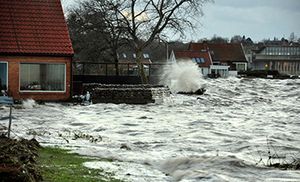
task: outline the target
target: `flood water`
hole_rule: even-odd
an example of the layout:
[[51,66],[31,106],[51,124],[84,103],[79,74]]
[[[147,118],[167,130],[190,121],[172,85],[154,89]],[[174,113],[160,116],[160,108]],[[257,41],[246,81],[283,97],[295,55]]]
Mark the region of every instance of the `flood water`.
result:
[[[229,79],[206,80],[207,91],[205,95],[199,96],[193,96],[173,95],[157,103],[145,105],[107,104],[98,104],[87,106],[66,106],[59,104],[47,104],[25,109],[14,109],[13,114],[12,136],[29,138],[33,136],[44,145],[57,145],[64,148],[68,148],[78,153],[113,160],[109,162],[98,159],[83,165],[93,168],[100,168],[115,173],[118,178],[128,181],[268,181],[300,181],[300,171],[292,170],[282,170],[264,167],[269,163],[289,161],[300,156],[300,80],[278,80],[229,78]],[[268,153],[281,158],[268,161]],[[7,108],[0,111],[0,116],[6,114]],[[92,135],[91,139],[84,138],[84,134]],[[5,125],[7,121],[1,120],[0,124]],[[75,134],[81,136],[75,138]]]

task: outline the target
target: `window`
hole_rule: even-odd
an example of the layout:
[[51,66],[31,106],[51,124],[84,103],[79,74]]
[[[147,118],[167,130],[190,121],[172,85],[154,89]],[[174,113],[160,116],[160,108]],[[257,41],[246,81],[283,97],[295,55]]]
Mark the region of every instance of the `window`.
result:
[[246,71],[246,65],[248,64],[244,63],[236,63],[236,70],[239,71]]
[[145,53],[143,55],[145,59],[149,59],[149,54]]
[[127,58],[127,57],[126,53],[121,54],[123,55],[123,58]]
[[192,61],[199,64],[201,63],[205,63],[205,59],[203,58],[192,58]]
[[65,64],[28,64],[23,63],[21,64],[20,65],[20,90],[23,91],[65,91],[65,86],[66,75]]
[[133,58],[136,58],[136,54],[134,52],[133,54]]
[[0,62],[0,91],[3,90],[7,90],[8,80],[7,65],[7,63],[5,62]]

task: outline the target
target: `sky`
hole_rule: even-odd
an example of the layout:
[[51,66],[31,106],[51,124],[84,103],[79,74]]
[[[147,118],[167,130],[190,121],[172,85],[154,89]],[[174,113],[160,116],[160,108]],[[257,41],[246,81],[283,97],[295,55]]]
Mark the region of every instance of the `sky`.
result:
[[[195,41],[200,39],[213,37],[215,35],[230,38],[235,35],[239,35],[249,37],[254,41],[259,41],[263,39],[272,39],[275,37],[280,38],[284,37],[288,39],[293,31],[297,37],[300,38],[300,0],[214,0],[214,2],[205,4],[203,8],[204,16],[199,17],[199,27],[195,33],[187,33],[186,39]],[[65,11],[73,5],[76,0],[62,0]]]

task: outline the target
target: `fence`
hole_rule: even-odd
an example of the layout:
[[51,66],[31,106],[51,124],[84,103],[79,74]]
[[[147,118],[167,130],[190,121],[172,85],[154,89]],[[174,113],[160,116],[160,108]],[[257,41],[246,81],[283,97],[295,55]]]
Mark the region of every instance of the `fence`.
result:
[[[73,62],[73,75],[87,75],[108,76],[138,76],[138,68],[136,63],[104,63],[84,62]],[[152,64],[144,64],[144,69],[146,73],[147,76],[157,76],[161,74],[162,72],[162,68],[168,64],[158,63],[154,63]]]
[[[83,62],[73,62],[73,95],[77,95],[82,93],[82,83],[90,83],[113,84],[141,84],[141,80],[138,74],[138,68],[136,63],[117,63],[119,64],[111,63],[105,63]],[[149,83],[154,84],[159,84],[160,78],[164,67],[169,64],[156,63],[151,64],[144,64],[144,68],[147,78],[148,76]]]

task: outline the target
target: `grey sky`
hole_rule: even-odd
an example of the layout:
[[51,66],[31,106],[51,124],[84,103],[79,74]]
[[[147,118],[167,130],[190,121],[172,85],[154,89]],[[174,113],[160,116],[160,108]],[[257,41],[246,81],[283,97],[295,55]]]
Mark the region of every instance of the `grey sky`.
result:
[[[268,37],[272,39],[275,37],[281,38],[282,37],[289,38],[291,32],[294,32],[296,36],[300,37],[300,0],[214,0],[215,2],[204,5],[203,12],[204,10],[204,16],[200,18],[201,25],[197,33],[192,36],[187,35],[187,39],[192,40],[190,39],[197,40],[203,38],[211,38],[214,34],[229,38],[235,35],[244,35],[247,37],[251,37],[254,41],[258,41]],[[70,6],[74,0],[63,0],[63,6],[66,7]]]

